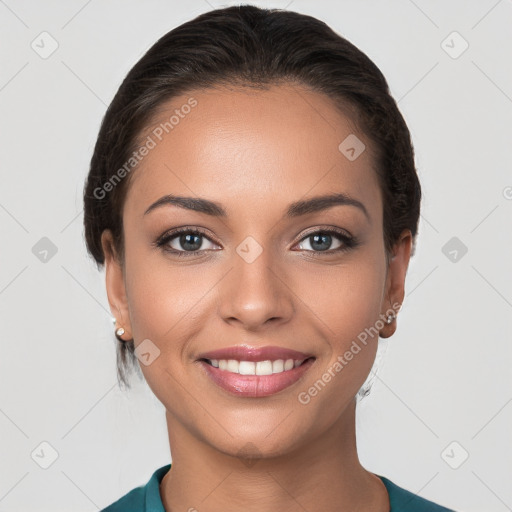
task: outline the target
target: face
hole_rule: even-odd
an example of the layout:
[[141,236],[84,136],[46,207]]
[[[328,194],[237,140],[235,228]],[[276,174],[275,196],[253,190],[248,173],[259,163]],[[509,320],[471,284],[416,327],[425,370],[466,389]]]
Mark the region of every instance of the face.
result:
[[[339,423],[372,368],[379,337],[360,335],[368,328],[384,337],[391,335],[395,324],[383,327],[382,315],[403,298],[403,285],[410,253],[411,237],[402,240],[388,266],[384,252],[382,200],[367,137],[323,95],[298,86],[280,85],[261,92],[249,89],[193,91],[164,105],[146,133],[155,143],[132,176],[123,211],[125,246],[124,267],[109,252],[109,231],[102,238],[107,257],[107,290],[112,312],[126,331],[124,339],[132,338],[151,364],[140,364],[147,383],[166,409],[168,417],[207,445],[232,456],[250,442],[263,457],[297,450]],[[277,346],[315,356],[293,384],[264,396],[236,395],[215,383],[200,356],[206,352],[241,345],[256,347]],[[158,200],[168,195],[207,200],[216,204],[200,211]],[[367,148],[355,159],[347,157],[338,147],[347,137],[355,135]],[[313,198],[343,194],[353,202],[312,203],[309,208],[300,207]],[[157,130],[179,109],[169,132]],[[325,384],[312,390],[319,379]],[[344,357],[352,346],[352,358]]]

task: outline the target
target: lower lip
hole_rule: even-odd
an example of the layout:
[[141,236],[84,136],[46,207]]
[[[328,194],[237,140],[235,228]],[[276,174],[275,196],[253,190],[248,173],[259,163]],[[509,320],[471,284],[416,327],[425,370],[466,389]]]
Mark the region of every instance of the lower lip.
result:
[[205,369],[209,377],[219,386],[230,393],[237,396],[248,397],[265,397],[279,392],[295,383],[307,372],[316,359],[310,359],[301,365],[290,370],[275,374],[269,375],[242,375],[217,368],[204,361],[199,361]]

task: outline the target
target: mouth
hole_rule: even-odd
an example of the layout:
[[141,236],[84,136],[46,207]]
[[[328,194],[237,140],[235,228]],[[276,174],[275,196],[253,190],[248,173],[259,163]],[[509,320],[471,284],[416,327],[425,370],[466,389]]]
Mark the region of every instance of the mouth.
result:
[[233,396],[252,398],[266,397],[280,392],[298,383],[314,364],[316,358],[312,356],[304,359],[299,359],[251,361],[230,359],[217,359],[202,358],[198,360],[204,372],[219,388]]

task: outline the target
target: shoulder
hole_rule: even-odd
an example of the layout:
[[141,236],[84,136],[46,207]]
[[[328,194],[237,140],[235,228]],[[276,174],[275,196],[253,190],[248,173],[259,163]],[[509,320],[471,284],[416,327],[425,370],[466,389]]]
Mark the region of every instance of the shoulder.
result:
[[170,468],[170,463],[156,470],[151,476],[147,483],[139,486],[133,489],[113,503],[100,511],[102,512],[165,512],[161,500],[159,492],[159,485],[163,478]]
[[453,510],[442,506],[419,496],[399,486],[390,480],[382,476],[377,475],[383,482],[388,492],[390,500],[391,510],[390,512],[410,512],[412,509],[415,512],[456,512]]
[[101,512],[144,512],[144,496],[145,494],[143,485],[139,487],[135,488],[102,510]]

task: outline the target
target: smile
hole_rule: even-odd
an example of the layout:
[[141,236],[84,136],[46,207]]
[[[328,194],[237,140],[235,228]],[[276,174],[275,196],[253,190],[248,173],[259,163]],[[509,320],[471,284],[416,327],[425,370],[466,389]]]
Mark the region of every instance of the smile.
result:
[[299,381],[311,367],[316,359],[312,357],[302,360],[286,359],[258,361],[250,361],[203,359],[199,361],[206,374],[218,387],[232,395],[243,397],[250,397],[254,398],[270,396],[288,388]]

